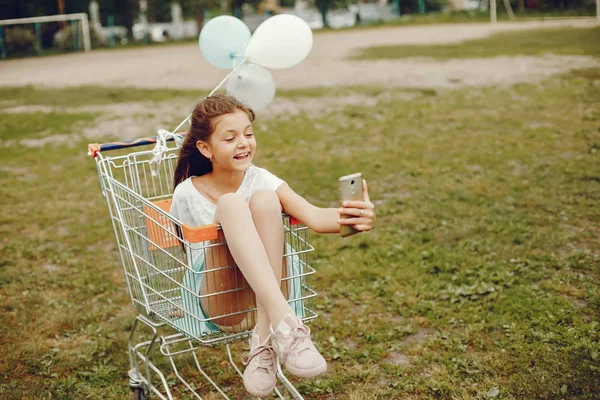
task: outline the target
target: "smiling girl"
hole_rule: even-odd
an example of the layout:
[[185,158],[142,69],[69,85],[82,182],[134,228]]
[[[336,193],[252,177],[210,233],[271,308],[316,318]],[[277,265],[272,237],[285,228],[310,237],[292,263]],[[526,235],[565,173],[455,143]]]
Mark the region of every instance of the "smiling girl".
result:
[[[250,341],[250,352],[245,358],[244,384],[250,394],[260,397],[269,395],[275,386],[277,357],[291,374],[301,377],[314,377],[327,371],[326,361],[312,343],[309,329],[294,313],[281,290],[282,261],[284,245],[284,230],[281,213],[284,211],[318,233],[340,233],[340,225],[350,225],[361,231],[370,231],[375,223],[375,209],[368,196],[366,182],[363,181],[363,201],[344,202],[343,208],[320,208],[313,205],[292,190],[288,184],[268,171],[251,164],[257,148],[252,123],[256,117],[252,110],[231,96],[215,95],[202,100],[193,110],[191,127],[181,148],[174,176],[174,193],[170,213],[184,223],[196,226],[216,223],[221,225],[231,255],[255,294],[257,305],[256,323]],[[203,286],[204,290],[212,291],[210,287]]]

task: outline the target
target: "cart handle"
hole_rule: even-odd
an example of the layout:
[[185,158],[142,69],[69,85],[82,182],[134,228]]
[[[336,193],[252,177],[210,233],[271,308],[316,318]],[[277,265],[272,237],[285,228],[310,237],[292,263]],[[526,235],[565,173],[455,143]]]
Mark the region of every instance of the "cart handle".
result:
[[[92,143],[88,144],[88,153],[92,158],[96,158],[99,152],[104,151],[114,150],[131,147],[134,147],[152,144],[156,144],[158,136],[153,137],[149,137],[127,140],[113,142],[109,142],[100,144],[96,143]],[[185,136],[188,132],[180,132],[179,135]],[[168,141],[174,141],[173,137],[170,137],[165,140]]]

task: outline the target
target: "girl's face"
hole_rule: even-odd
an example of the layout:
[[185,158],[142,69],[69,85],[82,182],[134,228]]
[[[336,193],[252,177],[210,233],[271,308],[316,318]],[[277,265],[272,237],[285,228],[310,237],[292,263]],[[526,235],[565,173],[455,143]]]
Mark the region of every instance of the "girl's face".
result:
[[208,145],[205,145],[205,151],[208,151],[212,160],[213,170],[219,169],[245,172],[250,166],[256,150],[256,141],[253,132],[252,125],[246,113],[241,110],[237,110],[236,112],[222,115],[213,119],[213,132],[209,140]]

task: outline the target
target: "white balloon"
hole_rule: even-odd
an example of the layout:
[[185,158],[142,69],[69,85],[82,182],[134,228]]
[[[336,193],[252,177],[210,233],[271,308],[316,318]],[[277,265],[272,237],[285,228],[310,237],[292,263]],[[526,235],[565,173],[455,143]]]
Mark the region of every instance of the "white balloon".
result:
[[249,106],[255,111],[259,111],[267,107],[273,99],[275,94],[275,83],[273,78],[268,70],[258,65],[250,63],[246,63],[234,72],[232,76],[228,78],[226,85],[227,93],[233,96],[243,103]]
[[291,67],[303,61],[311,51],[313,40],[312,31],[306,22],[302,19],[296,16],[288,14],[280,14],[269,18],[259,25],[250,39],[246,47],[244,56],[249,61],[270,68],[278,69]]

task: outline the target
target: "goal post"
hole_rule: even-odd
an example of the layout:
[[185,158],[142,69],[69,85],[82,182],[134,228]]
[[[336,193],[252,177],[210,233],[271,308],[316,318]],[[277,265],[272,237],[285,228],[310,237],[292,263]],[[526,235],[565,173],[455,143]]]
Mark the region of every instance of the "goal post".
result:
[[[490,20],[491,24],[496,24],[497,22],[497,4],[496,0],[489,0]],[[509,0],[502,0],[503,2],[504,7],[511,21],[515,21],[516,19],[511,5]]]
[[4,47],[4,36],[3,27],[12,25],[37,24],[50,22],[71,21],[80,21],[80,23],[83,39],[83,48],[85,52],[91,51],[90,31],[88,17],[87,13],[76,13],[72,14],[65,14],[44,16],[24,18],[0,20],[0,45],[2,54],[2,58],[6,58],[6,53]]
[[496,24],[497,20],[497,9],[496,0],[489,0],[490,16],[490,20],[491,24]]

